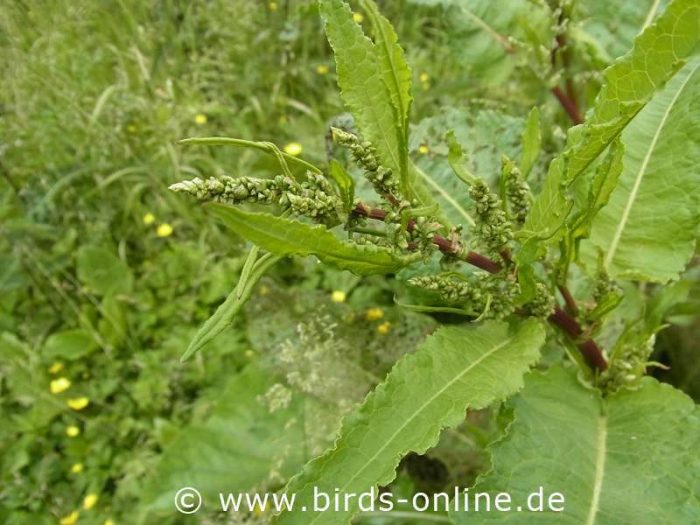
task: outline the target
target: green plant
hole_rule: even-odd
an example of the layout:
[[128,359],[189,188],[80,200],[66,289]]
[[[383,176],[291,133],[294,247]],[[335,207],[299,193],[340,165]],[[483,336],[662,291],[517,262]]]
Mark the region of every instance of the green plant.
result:
[[[449,222],[408,153],[412,77],[394,31],[372,0],[361,2],[371,23],[373,40],[366,37],[343,0],[321,0],[319,4],[329,41],[335,53],[341,96],[359,132],[331,129],[334,142],[347,150],[380,201],[376,204],[354,198],[356,182],[342,162],[333,158],[326,169],[308,166],[269,145],[227,141],[236,146],[257,146],[276,157],[283,174],[271,179],[233,178],[183,181],[170,187],[213,203],[207,207],[231,229],[255,244],[237,288],[189,347],[188,357],[230,320],[256,280],[279,257],[313,255],[325,263],[360,275],[394,273],[410,288],[418,288],[416,310],[462,314],[470,322],[438,329],[415,353],[401,359],[383,381],[344,422],[333,447],[311,461],[284,489],[310,506],[313,488],[355,493],[392,482],[399,459],[410,452],[423,453],[436,443],[442,429],[461,423],[465,409],[480,409],[514,395],[514,421],[503,440],[491,446],[492,470],[478,480],[476,488],[523,492],[544,482],[566,493],[571,523],[694,522],[700,518],[697,493],[693,488],[700,423],[696,406],[681,393],[646,376],[655,337],[669,307],[685,293],[668,281],[677,280],[692,256],[699,219],[698,170],[700,129],[694,116],[700,103],[698,44],[700,5],[696,0],[675,0],[635,41],[632,49],[605,71],[603,85],[583,124],[570,129],[565,146],[553,159],[539,191],[533,195],[526,178],[538,156],[540,127],[537,110],[531,113],[518,163],[504,156],[496,188],[467,168],[461,146],[453,133],[447,136],[449,163],[473,203],[465,227]],[[344,513],[283,512],[272,523],[346,523],[358,510],[356,505]],[[538,361],[545,341],[556,341],[567,353],[544,369],[525,375]],[[661,283],[633,298],[619,286],[629,282]],[[231,206],[247,202],[279,209],[279,215]],[[638,300],[637,314],[629,318],[622,305]],[[583,119],[567,100],[561,103],[576,122]],[[455,523],[467,522],[467,515],[456,511],[450,516]],[[512,514],[505,521],[527,523],[530,517]],[[201,139],[197,142],[226,144],[226,140]],[[567,12],[553,11],[563,21]]]

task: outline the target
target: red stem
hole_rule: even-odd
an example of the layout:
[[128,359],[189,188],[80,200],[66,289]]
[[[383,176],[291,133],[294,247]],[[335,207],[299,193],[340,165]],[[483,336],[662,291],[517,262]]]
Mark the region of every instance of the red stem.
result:
[[[586,361],[594,370],[604,371],[607,367],[607,363],[600,348],[595,341],[589,338],[582,339],[584,331],[576,319],[556,305],[553,313],[548,317],[549,321],[564,331],[575,343]],[[474,266],[493,274],[497,273],[503,268],[500,264],[488,257],[469,250],[461,259]],[[461,253],[461,247],[459,243],[450,240],[442,236],[436,234],[432,236],[432,241],[441,252],[452,255]],[[357,215],[383,221],[386,217],[386,212],[379,208],[372,208],[362,203],[358,203],[352,212]],[[573,312],[577,310],[574,299],[565,287],[559,287],[565,289],[568,294],[564,296],[568,305],[567,295],[572,304],[568,306]],[[415,228],[416,222],[411,220],[406,227],[409,232]]]

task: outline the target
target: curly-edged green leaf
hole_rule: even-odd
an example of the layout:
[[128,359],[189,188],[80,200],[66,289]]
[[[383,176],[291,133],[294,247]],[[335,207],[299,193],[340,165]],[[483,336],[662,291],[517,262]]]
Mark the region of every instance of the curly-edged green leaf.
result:
[[[353,507],[346,512],[311,512],[314,488],[332,494],[336,488],[342,493],[360,493],[393,480],[396,468],[402,456],[412,451],[422,453],[437,442],[441,429],[457,425],[463,419],[467,408],[479,409],[507,397],[522,387],[523,375],[536,360],[544,337],[544,329],[538,321],[520,321],[510,323],[492,321],[479,325],[446,327],[436,332],[415,353],[401,359],[383,382],[365,400],[363,404],[345,419],[334,447],[308,464],[300,474],[291,480],[286,489],[287,494],[296,493],[297,501],[294,511],[280,514],[271,521],[278,524],[330,524],[347,523],[357,509]],[[301,505],[307,505],[307,512],[300,512]]]
[[[386,70],[399,56],[394,52],[382,61],[373,42],[364,35],[362,28],[354,21],[350,7],[343,0],[320,0],[319,5],[321,14],[324,20],[326,34],[335,55],[338,82],[343,101],[351,113],[364,139],[370,141],[375,147],[382,164],[401,176],[404,181],[407,176],[407,159],[406,134],[399,116],[399,110],[394,105],[391,96],[400,97],[403,92],[392,90],[386,84]],[[388,46],[395,50],[390,41],[385,41]]]
[[[639,390],[624,390],[603,399],[597,391],[580,385],[575,372],[556,367],[545,373],[534,373],[526,378],[524,390],[514,399],[514,419],[505,438],[491,447],[493,470],[480,479],[470,492],[509,493],[512,499],[513,512],[484,512],[452,513],[453,522],[460,525],[469,523],[530,524],[543,522],[561,525],[688,524],[700,522],[700,498],[696,476],[700,469],[700,414],[693,401],[684,394],[651,378],[644,379]],[[562,512],[527,512],[527,498],[539,488],[543,486],[545,506],[553,491],[564,495]]]
[[623,172],[609,202],[595,218],[590,241],[603,252],[604,267],[610,275],[619,278],[630,278],[663,282],[677,278],[694,253],[696,230],[700,217],[700,179],[698,169],[700,160],[700,57],[687,64],[634,120],[623,133],[622,140],[626,147]]
[[684,64],[696,47],[700,38],[700,0],[674,0],[659,18],[635,40],[633,48],[606,70],[604,84],[596,99],[595,105],[583,125],[572,129],[564,153],[551,164],[546,183],[542,193],[537,197],[523,230],[531,238],[556,240],[571,208],[571,200],[565,191],[598,157],[652,98],[674,75]]
[[405,144],[408,134],[408,125],[412,100],[411,91],[411,70],[407,64],[404,52],[398,43],[398,38],[394,29],[391,24],[379,11],[376,4],[373,0],[362,0],[362,4],[373,26],[373,36],[376,50],[384,80],[393,104],[396,109],[400,128]]
[[224,223],[228,227],[243,237],[271,253],[283,256],[299,255],[303,256],[314,255],[324,262],[359,275],[395,272],[407,264],[406,260],[399,257],[389,250],[375,246],[357,245],[342,241],[326,228],[322,226],[313,226],[294,220],[278,217],[265,213],[253,213],[220,203],[212,203],[207,205]]

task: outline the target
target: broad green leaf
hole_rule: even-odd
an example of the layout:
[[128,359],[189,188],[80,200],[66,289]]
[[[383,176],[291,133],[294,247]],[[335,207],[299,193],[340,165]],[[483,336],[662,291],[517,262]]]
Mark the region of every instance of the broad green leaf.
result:
[[77,273],[79,280],[93,292],[99,295],[120,294],[127,294],[132,290],[133,282],[133,277],[128,265],[110,250],[97,246],[83,245],[79,250],[77,256]]
[[355,245],[341,240],[323,226],[311,226],[295,220],[286,219],[263,213],[253,213],[219,203],[206,205],[231,229],[243,237],[271,253],[283,256],[299,255],[303,256],[314,255],[324,262],[359,275],[396,272],[408,263],[388,250],[373,246]]
[[44,345],[42,352],[46,359],[60,359],[75,360],[90,354],[98,348],[99,346],[93,337],[87,332],[81,329],[74,329],[55,333],[48,337]]
[[147,502],[147,508],[140,520],[144,523],[153,523],[174,515],[173,498],[181,487],[194,487],[201,492],[205,508],[213,509],[219,506],[218,492],[243,492],[265,485],[272,470],[278,471],[282,476],[289,476],[304,462],[304,429],[301,414],[303,399],[294,397],[290,406],[272,413],[259,400],[274,383],[274,375],[260,366],[253,364],[234,376],[216,398],[211,414],[206,420],[187,425],[166,447],[154,471],[145,484],[142,501]]
[[528,176],[539,156],[541,145],[541,135],[539,109],[535,106],[529,113],[528,118],[522,137],[523,148],[520,163],[520,169],[524,177]]
[[[343,102],[352,114],[364,139],[370,141],[376,149],[382,164],[401,176],[403,187],[406,188],[407,166],[408,156],[406,130],[392,99],[392,94],[399,101],[406,93],[401,89],[391,89],[387,86],[385,75],[397,76],[400,88],[403,72],[389,70],[394,65],[407,68],[406,64],[393,64],[400,58],[395,45],[388,34],[384,42],[391,54],[379,53],[372,41],[364,35],[362,28],[354,21],[350,7],[343,0],[320,0],[319,6],[325,25],[326,34],[335,55],[337,76]],[[380,26],[386,30],[387,23],[380,21]]]
[[[311,462],[287,485],[286,492],[297,496],[296,510],[278,515],[271,523],[284,524],[298,524],[347,523],[355,512],[354,508],[344,513],[311,513],[314,488],[332,494],[336,488],[342,493],[361,493],[379,485],[386,485],[394,479],[396,468],[402,456],[412,451],[422,453],[435,444],[443,428],[455,426],[464,419],[466,408],[478,409],[509,396],[522,386],[522,376],[539,356],[539,349],[544,339],[544,329],[536,320],[512,322],[489,321],[483,324],[442,328],[429,338],[416,352],[401,359],[385,379],[365,400],[363,404],[346,418],[333,448]],[[299,510],[299,505],[307,505],[307,513]]]
[[[492,470],[480,479],[470,492],[510,493],[513,504],[513,512],[489,512],[451,513],[455,524],[479,523],[530,524],[543,522],[564,525],[687,524],[700,522],[697,477],[700,467],[700,415],[693,401],[684,394],[651,378],[644,379],[639,390],[623,390],[602,399],[598,391],[581,386],[575,371],[556,367],[544,373],[536,372],[526,378],[524,390],[514,399],[514,419],[505,438],[492,446]],[[527,497],[541,486],[545,491],[545,503],[552,492],[561,492],[565,499],[563,512],[527,512]]]
[[700,179],[697,168],[700,160],[700,57],[688,63],[634,120],[623,133],[622,140],[626,147],[623,172],[609,202],[598,215],[593,225],[590,241],[604,253],[604,268],[611,276],[663,282],[677,278],[694,253],[697,226],[700,219]]
[[674,75],[693,52],[700,38],[700,0],[674,0],[660,17],[635,40],[632,50],[613,64],[605,73],[604,84],[597,97],[595,105],[584,124],[571,130],[564,153],[552,162],[544,188],[536,200],[523,230],[527,237],[556,240],[559,232],[571,208],[571,200],[566,191],[588,168],[650,100]]

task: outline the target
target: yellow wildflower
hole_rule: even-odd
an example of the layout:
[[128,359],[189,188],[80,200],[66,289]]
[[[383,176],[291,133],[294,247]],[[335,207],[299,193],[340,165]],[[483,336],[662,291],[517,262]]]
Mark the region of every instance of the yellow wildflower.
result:
[[346,293],[340,290],[336,290],[332,292],[331,296],[331,300],[336,303],[341,303],[345,302],[346,298]]
[[158,236],[164,238],[169,236],[173,233],[173,229],[171,225],[167,223],[163,223],[158,226],[158,227],[156,232]]
[[316,73],[320,75],[325,75],[329,73],[329,68],[327,65],[323,64],[316,66]]
[[274,2],[269,2],[268,5],[269,10],[274,12],[278,10],[278,3],[273,1]]
[[48,370],[50,374],[54,375],[60,372],[64,367],[63,363],[59,362],[54,362]]
[[149,225],[155,222],[155,216],[151,213],[149,212],[144,215],[142,220],[144,225]]
[[132,134],[135,134],[138,130],[137,126],[133,125],[134,124],[129,124],[126,129],[127,129],[128,132]]
[[83,507],[85,510],[89,510],[94,507],[98,500],[98,495],[94,493],[89,493],[91,494],[86,495],[83,501]]
[[301,154],[303,150],[303,149],[302,145],[296,142],[291,142],[284,146],[284,152],[288,154],[293,156],[297,156]]
[[365,315],[367,321],[373,321],[378,320],[384,317],[384,312],[382,308],[376,307],[372,307],[374,308],[370,308],[366,313],[366,317]]
[[422,83],[427,83],[430,81],[430,77],[429,74],[424,72],[425,73],[421,73],[419,78]]
[[73,425],[66,427],[66,435],[69,437],[77,437],[80,433],[80,428],[74,425]]
[[115,525],[115,522],[113,520],[109,519],[106,519],[103,525]]
[[77,511],[73,511],[72,513],[60,519],[59,522],[60,525],[73,525],[77,522],[79,514],[79,512]]
[[377,327],[377,332],[382,335],[386,335],[390,332],[391,326],[392,325],[388,322],[384,322]]
[[88,406],[90,400],[86,397],[81,397],[77,398],[72,398],[67,400],[67,405],[72,409],[78,411],[83,409]]
[[59,378],[51,381],[50,384],[50,390],[52,394],[59,394],[70,388],[71,384],[70,380],[64,377]]
[[362,14],[358,13],[353,13],[353,20],[357,23],[362,23],[364,19],[364,17]]
[[427,155],[430,151],[429,147],[426,145],[420,145],[418,149],[419,153],[423,155]]
[[71,473],[77,474],[82,472],[84,468],[83,464],[81,463],[75,463],[71,468]]
[[203,125],[207,123],[207,116],[201,113],[196,115],[194,120],[197,125]]

